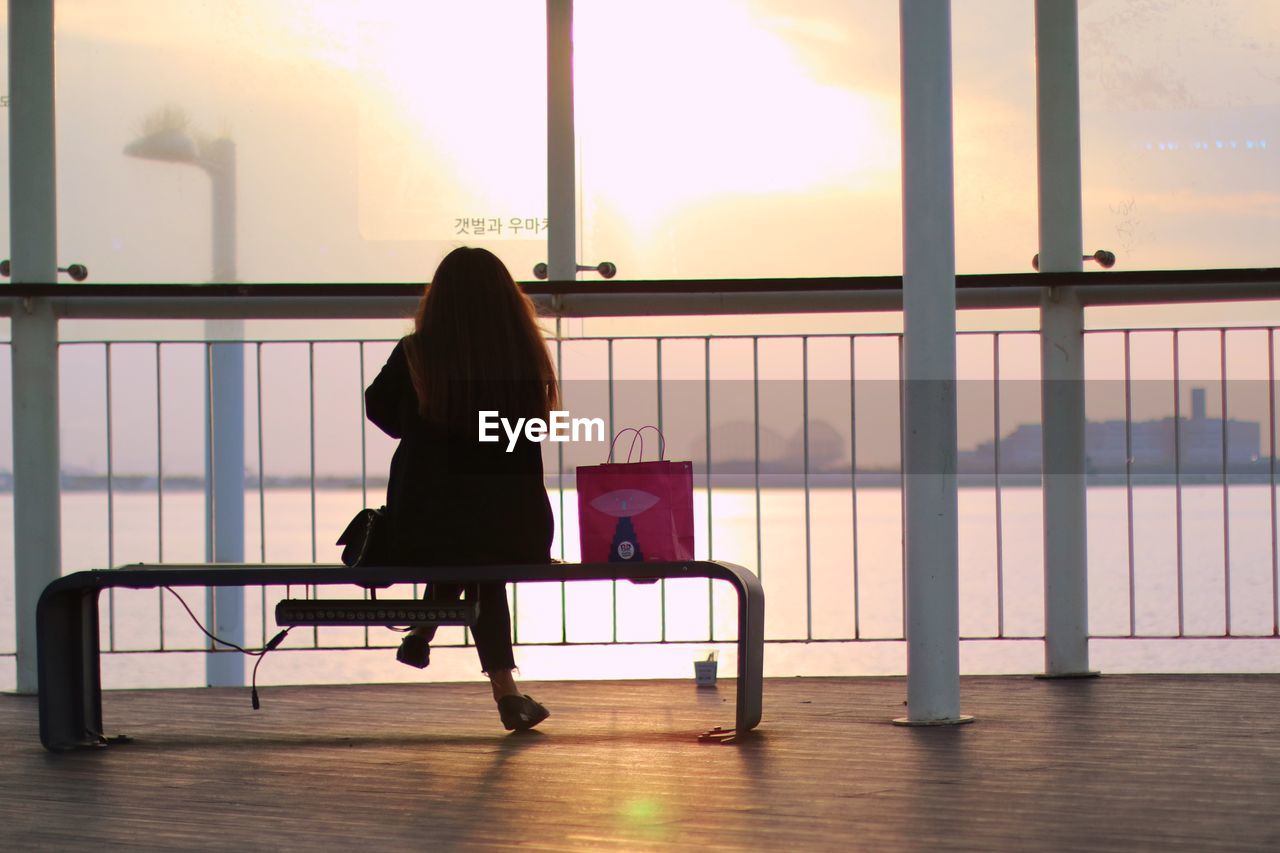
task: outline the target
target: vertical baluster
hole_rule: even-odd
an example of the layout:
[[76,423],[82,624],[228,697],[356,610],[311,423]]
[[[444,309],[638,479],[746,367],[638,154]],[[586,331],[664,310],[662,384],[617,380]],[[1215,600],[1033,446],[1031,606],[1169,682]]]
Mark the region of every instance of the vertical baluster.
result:
[[809,336],[802,336],[802,461],[804,496],[806,620],[806,640],[813,640],[812,573],[811,510],[811,493],[809,475],[809,377],[808,369],[809,357]]
[[906,461],[905,440],[905,377],[903,360],[904,356],[904,336],[899,333],[896,337],[897,343],[897,357],[899,404],[899,424],[900,480],[899,485],[900,501],[901,536],[900,547],[901,569],[901,596],[902,633],[905,640],[907,622],[906,525],[905,465]]
[[[260,561],[266,563],[265,491],[265,473],[264,458],[262,366],[263,342],[259,341],[255,344],[256,399],[257,452],[260,541]],[[260,594],[260,602],[263,615],[263,638],[266,634],[266,591],[264,586]]]
[[[311,562],[315,563],[317,559],[316,467],[315,407],[314,342],[308,341],[308,367],[309,463],[309,475]],[[318,627],[313,627],[313,647],[319,647],[318,636]],[[318,585],[312,585],[311,598],[318,598]]]
[[1004,567],[1003,558],[1003,511],[1001,473],[1001,391],[1000,368],[1000,334],[995,332],[992,336],[993,356],[993,416],[994,426],[993,449],[993,463],[995,514],[995,523],[997,626],[997,636],[1003,638],[1005,633]]
[[1274,346],[1275,328],[1267,329],[1268,354],[1269,450],[1269,491],[1271,551],[1273,593],[1273,636],[1280,634],[1280,550],[1278,550],[1277,525],[1276,464],[1276,429],[1275,356]]
[[[157,482],[157,562],[164,563],[164,521],[163,506],[164,502],[163,483],[164,476],[163,465],[162,385],[162,364],[161,345],[158,341],[154,343],[156,390],[156,425],[157,429],[156,454]],[[165,650],[165,628],[164,589],[156,589],[159,624],[159,650]]]
[[[607,381],[609,435],[611,439],[616,430],[615,411],[614,368],[614,339],[610,337],[607,341]],[[617,602],[618,588],[616,579],[611,582],[612,626],[612,641],[616,643],[618,639]]]
[[[564,482],[564,445],[560,442],[557,446],[557,471],[559,514],[563,527],[563,520],[565,513]],[[567,592],[565,583],[561,581],[560,585],[561,615],[561,643],[567,642]],[[557,316],[555,330],[557,367],[563,364],[561,318]],[[562,532],[561,539],[561,560],[564,559],[566,543]]]
[[1230,542],[1230,503],[1228,457],[1228,394],[1226,328],[1220,329],[1221,430],[1222,488],[1223,520],[1224,614],[1225,636],[1231,636],[1232,632],[1231,607]]
[[[564,559],[564,444],[556,444],[556,490],[558,494],[559,506],[559,517],[561,517],[561,563]],[[556,370],[561,369],[562,360],[561,339],[561,320],[556,317]],[[512,601],[515,602],[516,594],[521,591],[519,585],[512,585],[511,591]],[[573,484],[577,488],[577,480]]]
[[1175,501],[1175,518],[1176,580],[1178,623],[1178,637],[1185,636],[1185,599],[1183,538],[1184,530],[1181,455],[1180,352],[1179,332],[1175,329],[1172,334],[1173,359],[1174,431]]
[[1132,438],[1131,363],[1131,351],[1130,332],[1126,330],[1123,336],[1123,381],[1125,420],[1125,474],[1127,525],[1127,553],[1129,596],[1129,637],[1136,635],[1136,597],[1134,535],[1134,520],[1132,470],[1133,455]]
[[657,422],[660,431],[663,430],[664,424],[663,393],[662,379],[663,371],[663,359],[662,352],[664,339],[660,337],[656,339],[656,388]]
[[[106,452],[107,472],[107,537],[108,567],[115,568],[114,541],[114,465],[113,446],[112,343],[104,343],[105,367]],[[115,589],[108,590],[108,617],[109,621],[108,642],[108,651],[116,651],[116,632]]]
[[[365,360],[365,341],[357,341],[358,353],[358,386],[360,418],[359,422],[360,442],[360,471],[361,507],[369,507],[367,488],[367,425],[364,394]],[[366,623],[363,627],[363,644],[365,648],[369,648],[369,627]],[[369,600],[369,590],[366,588],[362,588],[362,599]],[[418,597],[415,583],[414,598]]]
[[[214,397],[212,343],[206,340],[204,348],[205,420],[206,469],[205,475],[206,525],[206,562],[212,563],[215,557],[214,546],[216,538],[217,510],[214,489],[215,458],[214,453]],[[209,587],[205,589],[206,601],[206,622],[215,629],[218,623],[216,588]],[[206,645],[207,651],[215,651],[218,645],[211,638]]]
[[[662,350],[663,346],[663,338],[658,337],[656,347],[656,371],[657,413],[659,432],[663,431],[663,388],[662,384],[663,366]],[[660,632],[660,642],[666,643],[666,578],[659,580],[660,610],[661,627]]]
[[[714,559],[714,524],[712,470],[712,446],[711,397],[711,364],[710,349],[711,337],[704,338],[704,413],[706,430],[705,451],[707,510],[707,523],[708,559]],[[709,626],[709,642],[715,642],[714,592],[712,579],[707,579]]]
[[361,506],[368,507],[367,470],[367,438],[365,400],[364,395],[365,357],[365,341],[357,341],[359,373],[357,392],[358,390],[360,419],[359,423],[360,441],[360,472]]
[[756,566],[758,578],[763,579],[762,542],[761,492],[760,475],[760,435],[759,336],[752,336],[753,374],[753,418],[754,440],[754,488],[756,532]]
[[856,479],[857,471],[857,417],[856,394],[856,336],[849,335],[850,364],[850,419],[851,437],[850,441],[851,461],[851,516],[854,620],[854,640],[860,639],[860,603],[858,505],[858,491]]
[[[262,528],[263,500],[263,485],[264,475],[261,464],[261,413],[260,409],[261,397],[261,372],[260,365],[261,341],[256,342],[255,356],[255,371],[257,375],[257,388],[255,392],[258,410],[255,415],[258,434],[257,438],[259,462],[257,475],[258,483],[260,518],[260,561],[265,563],[265,532]],[[268,623],[267,600],[267,587],[262,585],[258,587],[260,618],[260,645],[265,648],[267,641]],[[246,341],[242,352],[247,350],[250,342]],[[247,551],[244,559],[248,559]]]

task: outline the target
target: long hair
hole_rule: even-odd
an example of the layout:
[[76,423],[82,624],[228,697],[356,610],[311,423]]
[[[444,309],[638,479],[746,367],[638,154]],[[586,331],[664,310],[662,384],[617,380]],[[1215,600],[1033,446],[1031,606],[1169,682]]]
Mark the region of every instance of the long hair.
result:
[[458,431],[475,431],[479,410],[494,410],[507,419],[539,417],[545,419],[559,404],[559,384],[530,300],[517,286],[508,269],[493,253],[481,248],[461,247],[450,252],[441,262],[417,306],[414,333],[405,339],[406,353],[422,418]]

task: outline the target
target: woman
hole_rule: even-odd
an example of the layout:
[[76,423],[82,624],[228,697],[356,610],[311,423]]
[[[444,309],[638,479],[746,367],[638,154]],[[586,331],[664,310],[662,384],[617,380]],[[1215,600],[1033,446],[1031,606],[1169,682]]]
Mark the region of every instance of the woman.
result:
[[[549,562],[554,522],[544,484],[540,445],[521,438],[509,453],[507,441],[478,442],[478,411],[495,411],[512,422],[518,417],[546,419],[559,400],[558,382],[531,304],[500,260],[488,250],[464,247],[452,251],[440,264],[418,305],[414,332],[400,341],[365,394],[367,416],[375,425],[400,442],[392,458],[386,503],[392,538],[391,559],[399,565],[471,565]],[[504,583],[478,586],[479,617],[472,630],[483,671],[488,675],[503,724],[508,730],[529,729],[550,715],[543,706],[520,693],[513,676],[510,616]],[[397,656],[402,662],[425,668],[435,627],[424,627],[407,635]],[[456,599],[462,590],[456,585],[435,584],[430,597]]]

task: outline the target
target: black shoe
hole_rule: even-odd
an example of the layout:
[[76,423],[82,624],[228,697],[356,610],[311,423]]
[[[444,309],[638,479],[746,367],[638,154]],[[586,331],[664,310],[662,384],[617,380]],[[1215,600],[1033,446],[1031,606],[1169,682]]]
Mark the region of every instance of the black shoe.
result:
[[504,727],[510,731],[522,731],[530,729],[551,715],[545,707],[526,695],[509,695],[501,698],[498,702],[498,708]]
[[430,647],[428,642],[421,635],[409,634],[404,637],[397,652],[396,659],[400,662],[416,668],[423,669],[429,665]]

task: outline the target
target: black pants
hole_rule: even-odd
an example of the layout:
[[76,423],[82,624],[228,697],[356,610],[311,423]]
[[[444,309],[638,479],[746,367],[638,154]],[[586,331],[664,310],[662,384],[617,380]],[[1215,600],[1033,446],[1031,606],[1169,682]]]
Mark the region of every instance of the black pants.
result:
[[[489,673],[513,670],[515,666],[512,647],[510,613],[504,583],[474,584],[478,591],[479,612],[477,621],[471,630],[483,671]],[[460,597],[464,588],[462,584],[429,583],[424,598],[452,602]],[[424,637],[428,642],[434,638],[436,630],[433,626],[424,633]]]

